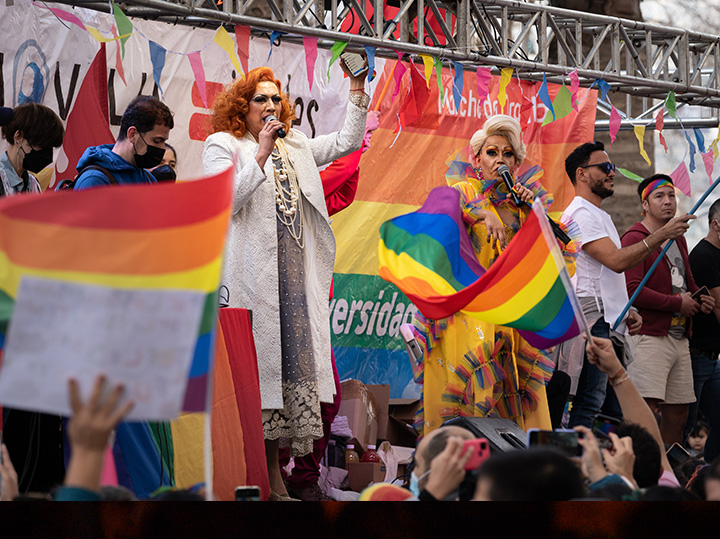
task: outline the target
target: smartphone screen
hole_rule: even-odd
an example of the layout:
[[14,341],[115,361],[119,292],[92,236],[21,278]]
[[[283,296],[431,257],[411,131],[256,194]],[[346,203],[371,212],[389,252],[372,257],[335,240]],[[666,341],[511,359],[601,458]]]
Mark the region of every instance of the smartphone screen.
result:
[[685,463],[691,456],[679,443],[675,443],[667,450],[667,456],[670,463],[673,468]]
[[608,437],[610,433],[616,433],[618,427],[620,422],[618,419],[608,416],[598,415],[594,421],[592,429],[600,432],[607,437]]
[[582,455],[582,446],[577,442],[581,435],[575,431],[555,430],[557,431],[537,430],[531,429],[528,433],[528,446],[548,446],[555,447],[561,450],[570,457],[578,457]]
[[696,292],[691,295],[691,299],[694,301],[699,302],[700,300],[700,296],[705,295],[709,295],[709,291],[707,287],[708,286],[703,286]]
[[260,488],[257,486],[238,486],[235,490],[235,501],[260,501],[261,497]]

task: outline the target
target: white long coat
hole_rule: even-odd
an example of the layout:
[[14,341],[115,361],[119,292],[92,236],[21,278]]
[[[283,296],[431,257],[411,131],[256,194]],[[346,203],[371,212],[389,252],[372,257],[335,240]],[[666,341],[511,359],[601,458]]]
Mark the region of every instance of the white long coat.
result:
[[[229,288],[229,306],[251,309],[253,314],[253,332],[257,354],[260,386],[263,409],[283,409],[276,214],[273,163],[269,158],[261,170],[254,158],[260,146],[248,132],[240,140],[228,132],[217,132],[208,137],[204,145],[203,162],[206,174],[215,174],[232,165],[233,155],[237,155],[233,209],[226,252],[223,283]],[[291,129],[284,140],[291,160],[294,164],[304,199],[304,257],[307,299],[320,402],[332,402],[335,392],[332,370],[329,313],[329,296],[335,256],[335,240],[329,221],[318,167],[359,149],[363,139],[367,111],[349,103],[344,124],[339,132],[310,139],[300,131]]]

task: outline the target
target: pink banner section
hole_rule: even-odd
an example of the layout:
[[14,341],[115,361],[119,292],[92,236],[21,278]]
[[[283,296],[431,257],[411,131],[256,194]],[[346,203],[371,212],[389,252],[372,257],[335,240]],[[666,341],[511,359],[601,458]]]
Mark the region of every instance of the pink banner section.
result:
[[81,29],[86,30],[86,27],[82,21],[78,17],[71,13],[62,10],[57,8],[51,8],[35,2],[33,2],[33,5],[51,11],[56,17],[72,24],[74,24],[81,28]]
[[478,67],[476,71],[477,84],[478,92],[478,102],[484,102],[484,101],[489,93],[489,88],[490,82],[492,78],[491,69],[487,68]]
[[705,167],[706,172],[712,185],[713,181],[714,155],[712,149],[711,149],[701,154]]
[[[118,74],[126,87],[127,84],[124,73],[124,68],[122,62],[122,55],[121,51],[122,47],[120,40],[116,40],[116,70]],[[116,25],[113,25],[112,30],[112,34],[114,38],[118,38],[118,33]]]
[[101,486],[118,486],[118,480],[115,462],[111,446],[107,446],[105,453],[101,477]]
[[662,133],[664,126],[664,108],[661,108],[655,118],[656,124],[655,130],[658,131],[659,138],[660,142],[664,149],[666,154],[668,153],[668,147],[664,136]]
[[303,42],[305,53],[307,74],[309,85],[309,89],[312,90],[314,77],[314,70],[318,52],[317,47],[318,39],[313,37],[303,37]]
[[202,62],[201,56],[199,51],[188,54],[188,57],[202,101],[206,108],[208,108],[207,92],[205,71]]
[[689,197],[691,196],[691,184],[688,170],[686,165],[683,160],[679,165],[670,175],[676,188],[677,188],[685,195]]
[[248,63],[249,55],[249,45],[251,32],[251,28],[247,26],[235,25],[234,29],[237,45],[237,52],[245,74],[249,71]]
[[400,89],[400,84],[403,76],[407,68],[401,61],[403,54],[404,53],[395,51],[398,57],[393,73],[394,78],[395,82],[395,87],[393,95],[392,93],[391,101],[393,101],[398,94]]
[[573,109],[577,112],[579,112],[578,108],[577,99],[577,93],[580,87],[580,83],[578,74],[576,69],[569,75],[569,77],[571,84],[571,105]]
[[619,113],[616,108],[612,105],[611,110],[609,124],[609,132],[611,140],[610,147],[612,149],[612,145],[616,138],[620,127],[621,121],[621,117]]

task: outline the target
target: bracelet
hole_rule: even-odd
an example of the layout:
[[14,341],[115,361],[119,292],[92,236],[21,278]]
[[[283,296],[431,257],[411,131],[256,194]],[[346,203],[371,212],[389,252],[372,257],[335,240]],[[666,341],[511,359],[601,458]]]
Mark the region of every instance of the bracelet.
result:
[[350,92],[363,92],[364,94],[365,90],[363,89],[350,89]]
[[622,366],[621,369],[614,374],[614,375],[610,377],[610,380],[614,380],[617,379],[623,375],[626,371]]
[[616,387],[628,380],[630,378],[626,370],[620,377],[619,379],[612,379],[610,380],[612,387]]
[[648,244],[644,238],[642,241],[643,242],[645,246],[648,251],[648,253],[652,254],[652,252],[648,245]]

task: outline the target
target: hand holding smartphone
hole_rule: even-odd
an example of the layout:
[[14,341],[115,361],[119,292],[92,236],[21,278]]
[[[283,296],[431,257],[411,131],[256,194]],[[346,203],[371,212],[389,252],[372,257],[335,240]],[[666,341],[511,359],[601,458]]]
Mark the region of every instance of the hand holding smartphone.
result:
[[235,501],[260,501],[261,497],[260,486],[239,486],[235,488]]
[[472,455],[463,468],[467,471],[473,471],[480,467],[490,456],[490,449],[488,440],[485,438],[479,438],[471,440],[466,440],[464,443],[463,452],[463,456],[469,447],[472,452]]
[[583,437],[581,433],[571,430],[562,429],[550,430],[528,429],[528,447],[548,446],[557,448],[570,457],[578,457],[582,456],[583,450],[582,446],[578,443],[578,439]]
[[699,303],[700,301],[700,296],[709,296],[710,294],[708,289],[707,286],[702,286],[699,290],[691,295],[691,299]]

